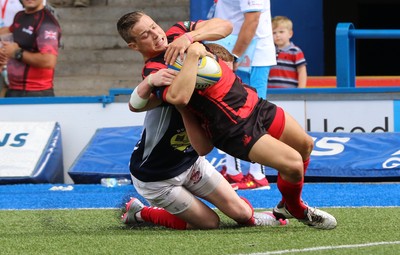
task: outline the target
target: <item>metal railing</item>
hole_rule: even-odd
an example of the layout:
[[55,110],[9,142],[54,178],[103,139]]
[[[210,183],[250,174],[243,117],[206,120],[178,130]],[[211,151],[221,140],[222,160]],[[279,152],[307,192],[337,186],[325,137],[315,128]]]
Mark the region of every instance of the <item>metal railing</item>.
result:
[[400,29],[356,29],[352,23],[338,23],[336,30],[336,71],[337,87],[349,87],[354,88],[356,79],[356,62],[355,58],[356,54],[356,48],[355,39],[400,39]]

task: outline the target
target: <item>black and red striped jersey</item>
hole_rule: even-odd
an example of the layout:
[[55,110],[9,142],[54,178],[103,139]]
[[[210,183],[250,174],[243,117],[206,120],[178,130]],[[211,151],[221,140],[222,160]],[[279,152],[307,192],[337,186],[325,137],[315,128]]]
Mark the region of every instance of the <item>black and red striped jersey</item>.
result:
[[[23,49],[30,52],[58,55],[58,49],[60,44],[61,34],[61,29],[56,19],[47,8],[45,8],[37,12],[28,14],[23,11],[16,13],[13,24],[9,28],[13,35],[14,41]],[[45,90],[53,88],[54,69],[38,68],[16,60],[11,58],[7,65],[10,89],[19,90],[36,91]]]
[[[242,83],[240,78],[221,60],[217,59],[222,69],[222,75],[219,81],[214,85],[202,90],[195,89],[187,107],[195,114],[199,117],[204,128],[215,146],[233,156],[249,161],[248,154],[251,148],[258,139],[266,133],[274,118],[276,113],[276,106],[268,101],[260,99],[255,89]],[[169,43],[176,38],[194,29],[197,23],[191,22],[181,22],[176,24],[170,29],[166,33]],[[163,68],[167,68],[164,62],[164,53],[147,61],[143,70],[144,77],[153,72]],[[166,103],[166,94],[169,87],[158,87],[153,92]]]

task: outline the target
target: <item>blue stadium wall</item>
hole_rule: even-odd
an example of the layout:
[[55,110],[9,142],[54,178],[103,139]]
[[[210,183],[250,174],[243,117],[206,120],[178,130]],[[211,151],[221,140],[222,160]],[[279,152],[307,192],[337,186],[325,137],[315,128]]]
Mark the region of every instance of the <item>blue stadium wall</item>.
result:
[[[306,0],[302,1],[296,0],[287,0],[283,1],[279,0],[271,0],[271,12],[272,16],[282,15],[283,16],[287,16],[294,22],[294,31],[293,42],[304,51],[308,64],[307,71],[310,76],[320,76],[324,75],[324,47],[323,14],[323,1],[319,0]],[[212,0],[191,0],[190,13],[191,20],[206,19],[207,14],[214,1]]]

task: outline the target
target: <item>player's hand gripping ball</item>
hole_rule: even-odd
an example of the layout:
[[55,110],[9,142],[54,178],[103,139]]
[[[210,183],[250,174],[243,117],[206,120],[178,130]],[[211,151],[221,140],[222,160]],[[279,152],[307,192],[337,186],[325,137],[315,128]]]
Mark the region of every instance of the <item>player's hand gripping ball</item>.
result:
[[[218,82],[222,75],[222,71],[220,66],[218,62],[213,58],[208,56],[206,56],[198,60],[198,70],[196,78],[196,84],[195,88],[198,89],[205,89],[213,85],[217,82]],[[181,70],[184,60],[183,61],[178,57],[174,64],[173,65],[169,65],[168,68],[179,71]],[[186,58],[186,53],[185,56]]]

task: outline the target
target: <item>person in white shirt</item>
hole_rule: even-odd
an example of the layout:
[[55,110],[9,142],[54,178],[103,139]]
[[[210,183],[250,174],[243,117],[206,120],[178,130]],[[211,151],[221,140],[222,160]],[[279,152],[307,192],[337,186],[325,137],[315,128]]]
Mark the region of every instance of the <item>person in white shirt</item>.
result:
[[24,9],[22,5],[19,0],[2,0],[0,1],[1,5],[1,14],[0,27],[7,27],[11,25],[13,21],[15,14],[20,11]]
[[[243,82],[255,88],[260,98],[266,99],[268,78],[271,66],[276,65],[275,49],[273,37],[271,21],[270,0],[253,0],[249,1],[233,0],[218,0],[216,6],[215,13],[215,17],[231,21],[233,24],[233,30],[229,37],[235,42],[231,44],[231,49],[226,44],[222,43],[222,45],[227,47],[235,57],[234,69]],[[226,159],[226,164],[221,172],[228,181],[232,183],[232,187],[236,189],[269,189],[269,183],[265,176],[264,167],[259,164],[250,164],[250,168],[247,175],[243,176],[240,166],[240,161],[227,154]]]

